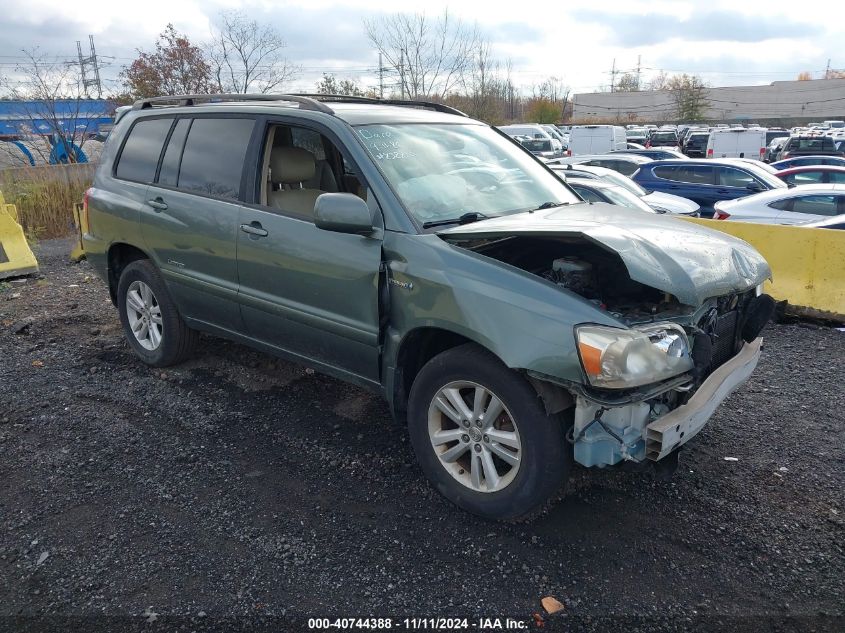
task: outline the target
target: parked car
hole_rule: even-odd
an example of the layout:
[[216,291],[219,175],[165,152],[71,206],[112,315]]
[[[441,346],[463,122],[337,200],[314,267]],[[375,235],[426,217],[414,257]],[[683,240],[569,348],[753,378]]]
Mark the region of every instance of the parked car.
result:
[[715,206],[714,219],[728,219],[745,222],[780,224],[792,224],[823,219],[845,213],[845,185],[800,185],[786,190],[770,190],[735,200],[717,202]]
[[[548,144],[544,143],[538,143],[532,144],[532,148],[528,148],[532,153],[536,151],[540,155],[546,158],[555,158],[564,156],[564,151],[563,144],[540,125],[534,124],[517,124],[497,127],[500,131],[514,138],[519,137],[523,138],[528,137],[537,141],[548,141]],[[535,149],[539,147],[543,149]]]
[[823,155],[821,156],[805,156],[779,160],[770,164],[776,171],[780,171],[794,167],[807,166],[815,166],[824,165],[845,167],[845,157],[831,156]]
[[845,156],[841,151],[837,150],[832,137],[819,134],[815,135],[792,135],[784,145],[778,154],[777,161],[781,161],[789,158],[829,156],[838,157]]
[[738,198],[769,189],[788,189],[786,183],[756,165],[742,162],[712,159],[689,159],[684,161],[655,161],[643,166],[631,177],[644,188],[674,194],[694,201],[701,206],[701,214],[705,217],[711,215],[716,202]]
[[647,148],[666,147],[677,147],[678,143],[678,136],[676,130],[660,128],[662,129],[651,130],[650,131],[645,144]]
[[779,171],[775,175],[791,186],[807,184],[819,184],[824,183],[841,184],[845,184],[845,166],[816,165],[795,167]]
[[625,207],[635,210],[650,213],[657,212],[630,191],[618,185],[598,180],[572,178],[568,178],[567,183],[583,200],[591,203],[602,202]]
[[534,155],[547,159],[553,159],[561,156],[561,152],[554,144],[554,139],[546,138],[531,137],[526,135],[518,135],[511,138],[513,138]]
[[586,204],[543,163],[489,127],[441,104],[300,95],[212,95],[141,100],[120,119],[106,144],[82,212],[84,250],[117,307],[128,345],[140,361],[159,368],[187,358],[203,330],[309,366],[385,395],[394,418],[407,425],[410,442],[422,469],[439,492],[462,508],[491,519],[512,519],[535,511],[562,487],[573,461],[589,467],[676,459],[678,448],[698,433],[721,401],[751,374],[761,354],[761,332],[775,305],[760,289],[772,271],[757,251],[744,241],[694,224],[605,204]]
[[763,159],[765,163],[771,163],[775,160],[777,155],[781,150],[783,146],[789,138],[789,136],[783,136],[779,137],[776,137],[771,140],[767,146],[766,152]]
[[766,131],[760,128],[748,129],[744,128],[714,129],[709,135],[706,150],[706,158],[751,158],[762,160],[765,154],[766,146]]
[[632,174],[643,165],[652,161],[648,158],[629,154],[612,154],[584,155],[558,159],[549,162],[552,164],[581,164],[605,167],[611,169],[628,176]]
[[706,131],[701,132],[693,131],[686,138],[683,145],[683,154],[690,158],[705,158],[710,136],[710,132]]
[[693,216],[699,216],[699,205],[692,201],[675,195],[654,191],[648,191],[644,189],[629,177],[608,168],[578,164],[570,164],[566,165],[550,165],[553,171],[560,173],[566,178],[596,179],[618,185],[627,189],[640,198],[653,209],[657,212]]
[[626,138],[629,143],[631,142],[639,144],[644,146],[647,136],[648,132],[645,128],[639,127],[635,127],[626,129]]
[[[628,149],[620,151],[618,153],[629,155],[636,155],[645,157],[653,160],[676,159],[684,159],[687,157],[680,152],[669,148],[654,149],[650,148],[641,148],[633,149],[629,147]],[[616,154],[617,152],[611,152],[612,154]]]
[[632,150],[643,150],[647,149],[644,146],[637,143],[632,142],[628,141],[626,144],[626,152]]
[[602,125],[585,125],[581,126],[572,126],[570,133],[569,153],[572,156],[602,154],[610,151],[626,149],[627,142],[625,130],[622,126]]

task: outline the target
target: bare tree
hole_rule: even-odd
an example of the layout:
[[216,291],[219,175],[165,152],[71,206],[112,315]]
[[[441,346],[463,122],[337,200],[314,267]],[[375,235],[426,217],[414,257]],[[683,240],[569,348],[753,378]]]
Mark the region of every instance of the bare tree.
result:
[[89,130],[81,122],[89,117],[82,109],[84,105],[82,79],[78,67],[39,52],[38,48],[22,50],[25,60],[16,65],[13,77],[3,77],[0,84],[6,98],[17,101],[18,115],[25,123],[20,131],[21,140],[38,163],[49,163],[51,158],[64,162],[77,162],[76,147],[80,147]]
[[468,101],[467,106],[467,114],[475,118],[491,122],[500,118],[501,116],[498,100],[502,82],[499,78],[499,64],[492,56],[490,43],[479,41],[474,51],[469,69],[462,81],[465,95]]
[[418,98],[426,97],[443,99],[460,84],[471,65],[479,40],[477,29],[453,18],[446,9],[440,17],[432,19],[421,13],[410,14],[400,13],[364,21],[368,39],[382,55],[385,63],[393,68],[400,76],[400,92],[403,97]]
[[286,44],[282,37],[272,26],[259,24],[256,20],[250,20],[243,11],[229,10],[220,13],[219,23],[213,31],[207,50],[218,89],[222,92],[243,93],[257,92],[268,93],[279,89],[298,75],[301,70],[282,55]]
[[657,91],[666,89],[668,80],[669,78],[666,72],[661,70],[648,82],[648,90]]

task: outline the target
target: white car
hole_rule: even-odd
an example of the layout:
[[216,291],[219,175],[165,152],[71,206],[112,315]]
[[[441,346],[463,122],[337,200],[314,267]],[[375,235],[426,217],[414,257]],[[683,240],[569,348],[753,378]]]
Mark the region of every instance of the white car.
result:
[[583,164],[608,168],[614,170],[627,176],[631,175],[635,172],[643,165],[653,161],[652,159],[632,154],[588,154],[562,158],[554,159],[548,162],[550,167],[554,165],[579,164]]
[[733,200],[716,202],[714,206],[714,219],[773,224],[801,224],[817,220],[822,220],[845,213],[845,184],[811,184],[798,186],[788,189],[778,188]]
[[649,213],[657,213],[651,207],[642,201],[642,199],[623,187],[599,180],[573,178],[567,179],[567,183],[585,201],[593,203],[607,203]]
[[841,229],[839,230],[845,229],[845,214],[829,217],[823,220],[818,220],[800,224],[798,226],[814,228]]
[[659,213],[664,213],[694,216],[699,214],[700,206],[692,200],[671,194],[655,191],[649,192],[630,178],[614,170],[602,167],[579,164],[558,165],[550,164],[551,169],[567,178],[595,179],[622,186],[630,191]]

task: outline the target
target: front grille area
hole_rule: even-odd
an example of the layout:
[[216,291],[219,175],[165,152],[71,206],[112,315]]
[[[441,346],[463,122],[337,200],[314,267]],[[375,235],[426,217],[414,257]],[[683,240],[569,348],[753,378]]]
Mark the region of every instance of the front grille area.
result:
[[736,331],[739,311],[735,309],[717,317],[713,333],[711,337],[713,341],[713,352],[710,369],[711,371],[720,366],[734,356],[737,352],[736,345],[737,334]]

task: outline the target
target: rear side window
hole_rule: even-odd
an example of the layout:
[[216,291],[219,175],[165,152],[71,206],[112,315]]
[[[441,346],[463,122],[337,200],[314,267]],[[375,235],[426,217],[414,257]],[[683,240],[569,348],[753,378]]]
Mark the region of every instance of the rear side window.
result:
[[799,213],[804,213],[817,215],[832,216],[837,215],[837,205],[838,197],[833,195],[815,195],[811,196],[805,196],[794,198],[791,211]]
[[254,125],[254,119],[228,118],[223,119],[207,118],[199,118],[194,120],[189,132],[182,156],[178,180],[178,187],[207,195],[230,199],[238,199],[246,152]]
[[659,177],[669,180],[694,184],[703,184],[712,185],[714,177],[713,167],[702,165],[692,165],[688,166],[656,167],[653,172]]
[[190,119],[181,119],[177,123],[170,137],[162,162],[159,174],[158,183],[163,185],[176,186],[178,181],[179,170],[185,139],[188,133],[191,121]]
[[807,171],[788,175],[785,179],[786,182],[797,185],[804,184],[811,184],[823,182],[823,172],[819,171]]
[[156,170],[164,142],[173,121],[172,117],[138,121],[132,128],[124,145],[119,158],[115,173],[117,178],[146,183],[152,183],[155,177]]
[[845,184],[845,173],[839,172],[829,172],[829,183],[840,183]]

